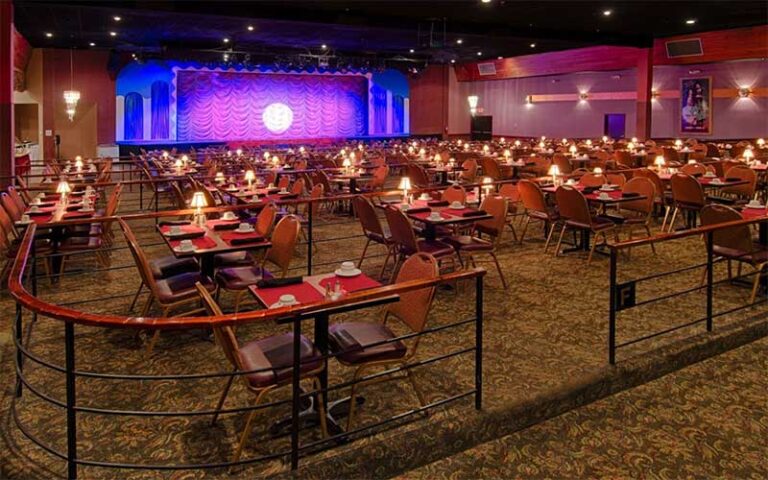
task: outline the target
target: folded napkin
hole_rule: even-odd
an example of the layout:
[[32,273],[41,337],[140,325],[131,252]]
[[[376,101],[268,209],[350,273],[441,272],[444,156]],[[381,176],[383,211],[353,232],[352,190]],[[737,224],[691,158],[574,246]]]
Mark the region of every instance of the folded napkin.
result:
[[415,208],[407,209],[407,213],[411,214],[418,213],[426,212],[430,212],[432,210],[428,207],[419,207]]
[[640,193],[636,192],[623,192],[622,195],[623,198],[628,198],[639,197],[640,195]]
[[191,222],[186,220],[178,220],[172,221],[168,220],[166,221],[161,221],[157,224],[160,226],[170,226],[179,225],[181,226],[186,225],[190,225]]
[[724,179],[726,180],[724,181],[729,182],[737,182],[742,181],[742,179],[738,177],[728,177]]
[[303,277],[299,276],[295,277],[288,277],[279,279],[277,278],[263,279],[259,280],[256,284],[258,288],[265,288],[280,287],[289,285],[300,284],[303,282]]
[[226,241],[232,246],[248,244],[257,243],[263,241],[265,238],[259,235],[257,236],[251,236],[240,238],[232,238]]
[[80,212],[74,211],[75,212],[71,212],[64,214],[62,218],[67,220],[85,218],[89,218],[93,216],[93,213],[84,212]]
[[593,193],[598,190],[599,190],[599,187],[584,187],[582,191],[582,193],[584,193],[586,195]]
[[183,232],[182,233],[177,235],[173,235],[172,238],[175,240],[192,239],[204,236],[205,235],[205,231],[203,230],[199,230],[201,231]]
[[213,230],[217,231],[222,230],[231,230],[235,229],[239,227],[239,222],[235,221],[234,221],[230,223],[217,223],[213,225]]
[[50,212],[48,211],[43,210],[39,210],[35,212],[29,211],[27,211],[26,214],[33,216],[50,215]]
[[67,212],[68,211],[71,211],[78,210],[83,207],[82,206],[81,204],[71,204],[66,207]]
[[429,201],[428,200],[427,205],[431,207],[448,206],[450,202],[446,201],[440,201],[436,200],[434,201]]
[[476,211],[471,211],[465,212],[461,214],[462,217],[466,217],[483,216],[487,214],[484,210],[474,210]]

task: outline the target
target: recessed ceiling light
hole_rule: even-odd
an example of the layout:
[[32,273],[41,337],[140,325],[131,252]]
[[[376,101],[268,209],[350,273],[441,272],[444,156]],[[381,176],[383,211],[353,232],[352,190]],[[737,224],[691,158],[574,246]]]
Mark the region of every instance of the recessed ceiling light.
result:
[[481,0],[482,3],[491,3],[491,0]]
[[413,49],[409,49],[409,53],[413,53],[416,51]]
[[114,21],[118,22],[122,20],[123,19],[119,16],[115,16],[113,17]]
[[451,59],[450,63],[455,64],[456,60],[455,62],[455,59]]
[[321,50],[322,49],[324,50],[328,48],[326,44],[322,44],[321,46]]
[[530,46],[530,48],[534,48],[536,47],[536,43],[532,43],[528,46]]
[[93,42],[91,42],[90,41],[89,46],[93,47],[97,45]]
[[247,28],[248,31],[254,31],[254,26],[250,25],[248,25]]
[[113,37],[117,36],[117,32],[113,31],[111,31],[110,30],[109,35]]
[[604,16],[611,16],[612,14],[612,10],[605,10],[602,12]]
[[497,58],[498,60],[502,60],[504,58],[502,56],[498,56]]
[[696,19],[687,19],[685,22],[686,24],[691,25],[696,23]]
[[229,43],[230,41],[230,39],[225,37],[224,39],[223,37],[223,43]]
[[462,44],[463,43],[463,39],[460,38],[456,40],[457,45],[458,44]]
[[45,36],[48,38],[52,38],[53,37],[53,33],[49,32],[45,32]]
[[477,54],[477,56],[482,56],[482,51],[478,51]]

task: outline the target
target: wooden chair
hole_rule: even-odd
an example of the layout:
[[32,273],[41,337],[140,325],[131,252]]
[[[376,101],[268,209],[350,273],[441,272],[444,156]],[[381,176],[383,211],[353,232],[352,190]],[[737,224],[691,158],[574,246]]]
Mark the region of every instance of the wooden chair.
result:
[[[753,240],[749,225],[741,225],[713,231],[712,237],[712,246],[713,254],[726,259],[728,268],[728,279],[732,278],[731,262],[737,262],[739,266],[739,277],[741,269],[741,264],[746,264],[752,267],[754,271],[754,278],[749,302],[754,304],[760,281],[760,277],[768,262],[768,249],[764,246]],[[723,223],[742,220],[741,214],[732,208],[724,205],[710,204],[701,209],[701,220],[703,227]],[[708,235],[704,235],[705,241],[708,241]]]
[[417,239],[412,225],[404,213],[399,209],[388,205],[385,209],[385,214],[388,224],[397,260],[394,269],[393,276],[396,276],[399,269],[405,260],[409,257],[417,253],[427,253],[435,257],[441,265],[446,260],[450,260],[452,266],[455,270],[457,256],[455,250],[451,245],[439,240],[430,241],[425,239]]
[[560,249],[565,231],[569,228],[576,231],[586,232],[587,236],[591,233],[594,237],[589,254],[587,264],[590,264],[597,245],[598,237],[602,236],[605,243],[607,243],[607,232],[612,232],[616,238],[615,223],[608,218],[592,214],[586,199],[582,193],[570,186],[561,186],[555,191],[556,201],[561,215],[564,220],[556,248],[555,256],[559,255]]
[[268,262],[278,267],[281,277],[285,277],[288,271],[293,257],[301,226],[299,218],[294,215],[286,215],[275,226],[271,239],[272,244],[259,265],[225,268],[220,268],[215,275],[216,282],[219,287],[218,296],[221,289],[235,292],[235,312],[239,311],[240,303],[249,286],[254,285],[263,278],[272,278],[273,274],[264,267]]
[[550,224],[549,232],[545,232],[547,236],[545,246],[545,253],[547,252],[556,224],[560,219],[559,213],[554,209],[547,205],[544,194],[539,185],[528,180],[521,180],[517,185],[520,196],[527,216],[519,240],[522,244],[529,225],[532,220],[541,222],[545,225]]
[[[418,336],[407,344],[402,341],[393,342],[371,347],[366,346],[398,337],[386,325],[387,320],[392,317],[398,320],[412,333],[420,333],[426,328],[428,316],[437,287],[432,286],[421,289],[400,293],[400,301],[385,306],[380,323],[356,322],[334,324],[329,329],[329,344],[339,363],[354,369],[352,382],[357,382],[368,371],[378,368],[385,370],[407,365],[417,354],[421,338]],[[434,279],[439,275],[438,260],[426,253],[417,252],[404,261],[395,278],[394,283],[404,283],[413,281]],[[352,384],[350,394],[350,408],[347,423],[347,430],[351,429],[354,421],[356,396],[364,385],[399,379],[407,379],[417,395],[420,406],[426,405],[425,398],[419,386],[412,368],[406,368],[403,376],[380,376],[373,379]]]
[[365,245],[358,263],[360,269],[366,256],[367,251],[371,242],[379,244],[386,248],[387,253],[378,278],[383,278],[384,273],[391,257],[393,254],[393,243],[389,231],[382,226],[373,204],[367,197],[358,196],[353,199],[353,205],[361,225],[366,241]]
[[451,203],[456,201],[462,204],[466,204],[466,191],[460,186],[456,185],[452,185],[444,190],[441,195],[441,200]]
[[582,175],[578,183],[586,187],[599,187],[609,182],[605,175],[589,172]]
[[[216,344],[221,348],[234,373],[241,372],[252,372],[240,376],[245,385],[255,396],[252,406],[257,407],[262,403],[268,394],[283,386],[291,385],[294,359],[293,350],[294,334],[288,333],[250,341],[240,346],[233,327],[217,324],[213,329]],[[326,415],[319,376],[325,369],[326,364],[321,353],[308,338],[302,335],[300,339],[300,380],[310,380],[312,390],[316,392],[318,409],[323,437],[328,437]],[[213,316],[220,316],[224,314],[203,284],[195,283],[195,289],[208,315]],[[260,410],[256,409],[249,412],[235,452],[232,461],[238,461],[254,426],[254,419]],[[235,378],[235,374],[228,378],[223,391],[218,401],[211,423],[215,425]]]
[[[619,204],[622,222],[618,225],[621,230],[627,232],[629,241],[633,239],[633,233],[636,228],[641,228],[645,230],[648,237],[652,236],[650,228],[656,195],[654,183],[649,179],[641,177],[635,177],[628,181],[623,189],[623,193],[632,194],[634,193],[646,198],[625,202]],[[651,247],[654,253],[656,252],[654,243],[650,243]]]
[[677,173],[672,176],[670,181],[674,208],[673,214],[669,226],[669,232],[673,230],[678,213],[683,212],[689,214],[688,226],[692,228],[696,226],[696,216],[706,204],[706,196],[702,186],[693,176],[682,173]]

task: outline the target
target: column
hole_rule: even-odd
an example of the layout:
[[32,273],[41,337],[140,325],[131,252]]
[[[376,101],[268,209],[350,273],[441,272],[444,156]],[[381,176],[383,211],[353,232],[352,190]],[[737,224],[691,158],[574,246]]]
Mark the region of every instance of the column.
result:
[[652,106],[653,59],[653,48],[647,48],[641,50],[638,57],[637,70],[637,92],[636,115],[636,125],[635,136],[642,140],[646,140],[651,138]]
[[[0,176],[7,177],[13,175],[13,165],[15,150],[13,104],[13,48],[12,44],[13,28],[13,4],[8,0],[0,0]],[[3,187],[13,182],[3,178],[0,183]]]

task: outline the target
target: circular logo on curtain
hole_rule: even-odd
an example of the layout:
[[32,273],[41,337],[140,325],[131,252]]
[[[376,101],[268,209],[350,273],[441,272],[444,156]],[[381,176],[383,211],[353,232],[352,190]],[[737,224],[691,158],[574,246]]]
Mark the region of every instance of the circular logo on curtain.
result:
[[288,106],[282,103],[272,103],[266,107],[262,115],[263,122],[267,129],[273,133],[279,134],[284,132],[291,126],[293,119],[293,112]]

